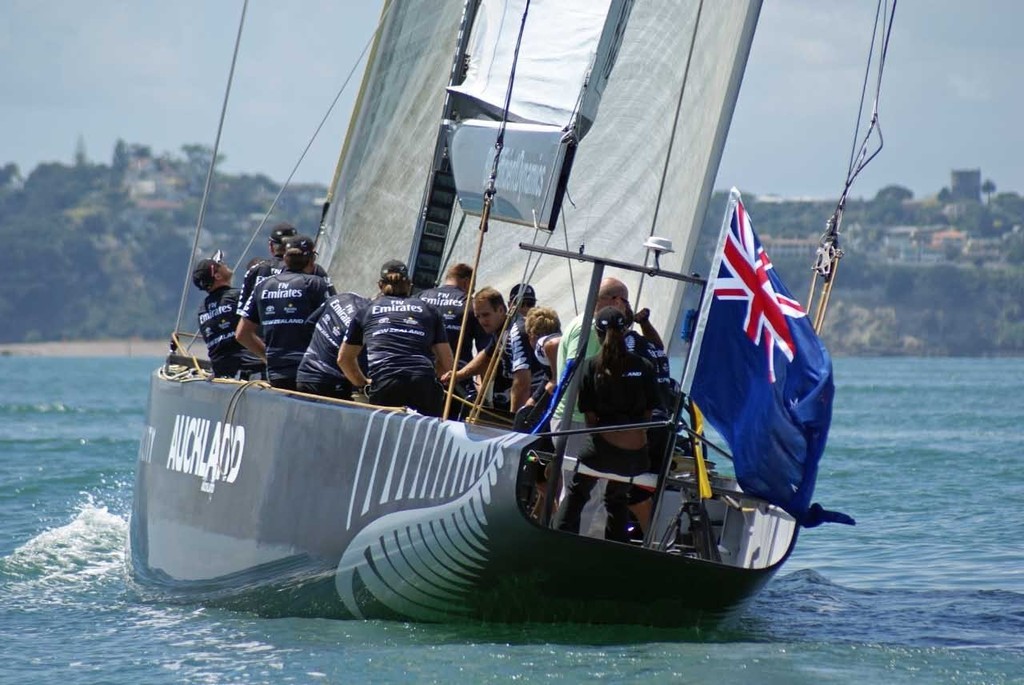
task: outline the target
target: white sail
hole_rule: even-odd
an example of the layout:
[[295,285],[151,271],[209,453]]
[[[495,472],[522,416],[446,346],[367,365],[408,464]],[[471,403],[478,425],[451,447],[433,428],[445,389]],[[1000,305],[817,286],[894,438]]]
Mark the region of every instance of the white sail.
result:
[[340,288],[368,294],[374,294],[381,264],[388,258],[404,258],[408,253],[426,176],[439,128],[439,117],[450,74],[451,62],[464,5],[463,0],[389,0],[384,4],[382,28],[371,52],[329,197],[331,205],[325,218],[326,231],[318,247],[321,260]]
[[[575,250],[583,243],[587,253],[640,264],[647,255],[642,243],[650,234],[671,238],[676,252],[661,258],[661,268],[687,273],[713,186],[760,8],[760,0],[731,0],[718,2],[637,3],[633,9],[612,75],[602,98],[600,115],[586,140],[581,143],[569,183],[570,202],[562,204],[567,236],[559,230],[551,239],[550,246]],[[523,254],[508,247],[532,237],[513,227],[494,226],[488,235],[480,274],[481,284],[495,284],[504,292],[523,276]],[[670,348],[679,344],[678,332],[682,290],[678,283],[660,279],[645,279],[640,305],[652,308],[652,319]],[[572,317],[576,305],[565,264],[546,256],[530,279],[538,293],[539,303],[555,308],[564,319]],[[588,266],[576,263],[573,274],[580,307],[590,272]],[[453,259],[469,259],[473,236],[465,237]],[[611,273],[625,280],[634,294],[640,284],[637,276]],[[671,142],[672,149],[662,189],[662,175]],[[684,74],[692,44],[689,72]]]
[[[645,2],[635,4],[601,101],[600,116],[579,148],[569,184],[569,200],[563,206],[566,234],[559,229],[551,238],[551,246],[575,249],[583,243],[587,253],[642,264],[646,257],[643,240],[652,234],[672,239],[676,251],[662,258],[660,267],[687,273],[713,185],[760,9],[760,0],[720,0],[712,3],[695,1]],[[407,255],[437,128],[436,115],[441,105],[462,4],[451,0],[432,4],[429,14],[399,2],[395,7],[405,11],[388,18],[389,24],[401,18],[403,27],[436,30],[436,38],[411,41],[403,31],[387,31],[368,70],[366,93],[349,136],[348,154],[343,161],[329,223],[342,243],[331,264],[331,275],[345,287],[373,293],[380,260]],[[504,292],[524,275],[525,254],[513,247],[521,241],[529,242],[532,232],[494,222],[485,244],[478,283],[494,285]],[[547,256],[530,279],[542,304],[553,307],[568,321],[577,308],[567,265]],[[682,293],[677,283],[646,279],[640,305],[652,308],[652,320],[675,353]],[[401,68],[411,72],[397,86],[375,79],[376,73],[397,65],[381,58],[382,53],[406,56],[414,47],[422,51]],[[469,219],[452,252],[452,261],[471,261],[476,237],[475,222]],[[590,273],[586,265],[576,264],[572,269],[578,298],[582,299]],[[449,41],[444,42],[439,15],[447,16]],[[640,280],[632,275],[622,276],[635,294]]]
[[496,193],[490,209],[492,219],[552,229],[557,223],[565,181],[571,171],[574,147],[590,129],[612,68],[633,3],[629,0],[483,0],[475,16],[465,82],[448,88],[453,98],[453,109],[461,119],[451,130],[449,152],[460,209],[476,216],[482,212],[484,191],[492,172],[500,120],[506,119],[501,162],[496,170]]
[[[566,127],[579,115],[582,136],[595,118],[598,104],[614,62],[619,37],[615,29],[626,21],[632,3],[624,0],[531,0],[516,64],[515,81],[508,107],[509,120]],[[502,116],[520,28],[528,0],[483,0],[477,12],[469,49],[471,57],[464,83],[448,88],[459,100],[463,117],[473,117],[475,108],[497,120]],[[586,97],[580,99],[584,84],[588,85]]]

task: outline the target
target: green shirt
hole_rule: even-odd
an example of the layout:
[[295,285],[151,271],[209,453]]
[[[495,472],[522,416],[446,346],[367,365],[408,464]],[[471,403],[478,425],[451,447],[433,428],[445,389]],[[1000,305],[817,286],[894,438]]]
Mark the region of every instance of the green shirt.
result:
[[[582,329],[583,314],[578,314],[570,323],[568,329],[563,335],[559,343],[557,359],[557,369],[554,378],[559,379],[565,368],[567,360],[574,358],[577,352]],[[600,350],[600,342],[593,327],[589,336],[585,358],[594,357]],[[552,428],[557,429],[564,411],[565,401],[564,394],[552,415]],[[583,414],[576,409],[572,417],[572,421],[583,424],[584,420]]]

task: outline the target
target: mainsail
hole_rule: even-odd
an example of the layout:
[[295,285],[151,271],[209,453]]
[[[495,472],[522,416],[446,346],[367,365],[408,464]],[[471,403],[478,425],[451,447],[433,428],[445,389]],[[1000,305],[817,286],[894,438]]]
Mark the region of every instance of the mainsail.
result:
[[318,247],[320,258],[337,284],[346,289],[368,294],[375,293],[380,264],[389,257],[404,258],[408,251],[423,189],[423,180],[431,161],[440,110],[448,83],[451,60],[464,4],[462,0],[385,0],[380,28],[371,52],[329,196],[330,206],[325,219],[325,232]]
[[[587,253],[634,262],[645,261],[644,239],[651,234],[671,238],[677,251],[662,258],[660,267],[687,272],[711,192],[760,9],[760,0],[735,0],[715,3],[695,1],[638,3],[634,6],[601,101],[600,113],[578,150],[561,215],[564,223],[552,237],[552,246],[586,247]],[[346,288],[373,293],[380,260],[408,255],[437,128],[436,115],[443,99],[462,4],[456,0],[440,3],[396,3],[391,9],[367,71],[367,77],[332,192],[333,204],[328,217],[329,245],[337,245],[330,263],[330,274]],[[533,239],[530,231],[492,221],[477,281],[504,290],[525,277],[536,287],[540,302],[569,317],[577,306],[566,265],[544,257],[535,273],[526,273],[524,254],[512,246]],[[683,294],[675,283],[644,282],[641,305],[652,308],[652,318],[677,357],[679,313]],[[453,260],[471,261],[476,231],[466,229],[449,248]],[[586,267],[575,267],[573,277],[582,284],[589,276]],[[623,276],[634,293],[639,286],[638,278]],[[383,78],[386,74],[401,75],[398,84]]]

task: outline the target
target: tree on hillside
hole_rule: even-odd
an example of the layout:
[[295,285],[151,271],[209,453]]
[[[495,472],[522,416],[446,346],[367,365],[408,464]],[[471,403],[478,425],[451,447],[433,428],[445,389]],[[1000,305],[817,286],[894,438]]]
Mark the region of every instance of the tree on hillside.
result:
[[956,220],[957,228],[966,231],[969,235],[995,237],[996,233],[991,211],[985,206],[975,203],[969,203],[962,206]]
[[905,187],[897,185],[890,185],[880,189],[875,197],[875,202],[894,203],[898,204],[913,199],[913,192]]
[[80,134],[77,139],[74,156],[74,162],[75,166],[81,168],[86,166],[88,162],[84,137]]
[[993,212],[1001,216],[1004,220],[1004,224],[1011,227],[1015,225],[1024,225],[1024,197],[1014,192],[1001,192],[993,197],[990,206]]
[[130,161],[130,157],[127,144],[120,137],[116,142],[113,153],[111,166],[113,173],[117,179],[122,179]]
[[982,192],[986,195],[986,203],[991,205],[992,196],[996,191],[996,186],[994,182],[990,179],[986,179],[983,183],[981,187]]
[[16,163],[8,163],[0,168],[0,190],[21,180],[21,176],[19,168]]
[[[186,158],[185,173],[189,191],[193,193],[201,192],[204,186],[214,152],[211,147],[199,144],[187,144],[180,147]],[[218,155],[214,166],[224,163],[224,155]]]
[[913,223],[915,218],[912,210],[904,206],[905,202],[913,199],[913,193],[905,187],[896,185],[890,185],[879,190],[874,201],[867,208],[867,217],[869,221],[878,225],[889,226]]

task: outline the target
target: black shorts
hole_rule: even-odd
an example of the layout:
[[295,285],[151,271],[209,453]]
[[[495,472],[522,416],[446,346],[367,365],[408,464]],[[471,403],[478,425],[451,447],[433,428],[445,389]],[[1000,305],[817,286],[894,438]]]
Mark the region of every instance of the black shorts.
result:
[[[649,446],[631,450],[617,447],[609,443],[596,433],[589,437],[579,455],[580,462],[593,469],[625,476],[636,476],[650,472]],[[635,504],[650,499],[653,493],[649,490],[632,484],[609,480],[609,487],[615,492],[614,496],[622,499],[629,504]]]
[[299,381],[296,388],[301,392],[345,400],[351,400],[352,390],[352,384],[346,380],[328,380],[330,381],[310,382]]
[[578,456],[580,462],[588,467],[601,471],[627,476],[633,476],[648,472],[650,463],[647,446],[631,450],[617,447],[609,443],[598,434],[592,434],[588,438]]
[[275,388],[289,390],[296,390],[297,386],[296,381],[294,377],[284,377],[280,378],[270,379],[270,385]]
[[410,378],[396,377],[379,382],[373,381],[367,389],[369,402],[381,406],[408,406],[423,415],[441,417],[444,407],[444,389],[435,377],[419,376]]

